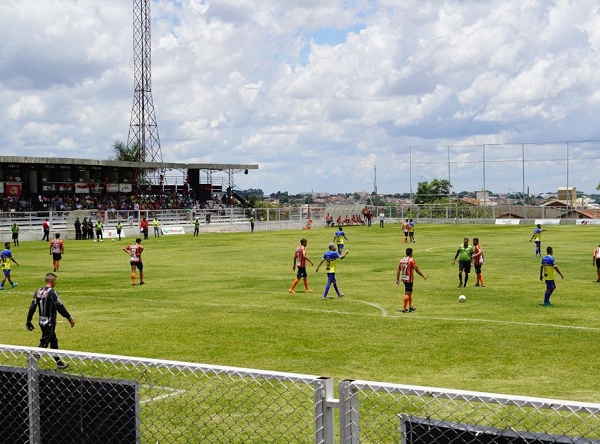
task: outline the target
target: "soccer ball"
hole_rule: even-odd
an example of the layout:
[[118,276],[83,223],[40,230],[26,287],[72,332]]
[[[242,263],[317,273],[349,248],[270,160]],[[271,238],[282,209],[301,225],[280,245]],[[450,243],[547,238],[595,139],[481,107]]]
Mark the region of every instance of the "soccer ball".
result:
[[465,295],[461,295],[458,297],[458,301],[460,302],[464,302],[466,301],[466,297]]
[[112,242],[116,242],[115,241],[114,237],[113,239],[111,239]]

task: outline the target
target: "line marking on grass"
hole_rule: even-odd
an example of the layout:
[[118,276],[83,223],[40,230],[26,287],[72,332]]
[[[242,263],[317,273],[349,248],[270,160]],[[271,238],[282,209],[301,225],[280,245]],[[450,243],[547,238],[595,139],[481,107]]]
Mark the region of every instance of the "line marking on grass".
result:
[[177,389],[169,387],[161,386],[154,386],[146,385],[142,384],[142,387],[147,387],[149,388],[163,390],[169,392],[165,394],[152,397],[148,399],[140,400],[140,404],[144,404],[168,398],[170,397],[182,395],[186,393],[186,390]]
[[[533,327],[541,327],[572,330],[591,331],[600,332],[600,327],[577,326],[531,322],[524,322],[492,319],[470,318],[458,318],[417,315],[413,313],[407,314],[391,314],[383,307],[377,304],[366,301],[353,299],[345,297],[338,300],[356,302],[371,306],[379,310],[381,314],[353,312],[338,310],[302,307],[276,307],[272,305],[248,304],[232,304],[209,302],[204,303],[196,302],[195,303],[202,306],[247,308],[262,309],[292,310],[309,312],[328,313],[356,316],[366,316],[370,317],[377,316],[393,318],[410,318],[422,320],[433,320],[451,322],[491,323],[503,325],[513,325]],[[115,298],[91,295],[83,295],[79,294],[80,297],[86,297],[114,301]],[[136,298],[136,302],[146,302],[155,304],[162,300],[154,299],[146,299]],[[105,290],[86,290],[86,293],[95,292],[105,292]],[[170,301],[163,300],[163,302],[171,304],[176,301],[168,300]],[[179,302],[182,304],[189,306],[189,302]]]

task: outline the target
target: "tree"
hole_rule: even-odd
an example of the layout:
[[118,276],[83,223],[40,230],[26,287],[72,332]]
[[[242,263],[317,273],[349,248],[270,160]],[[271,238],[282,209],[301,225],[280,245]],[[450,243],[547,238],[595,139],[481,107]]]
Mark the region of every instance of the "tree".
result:
[[123,142],[119,141],[115,141],[113,144],[113,149],[115,157],[108,160],[111,160],[137,162],[143,161],[142,156],[142,148],[138,141],[130,147],[127,147]]
[[447,180],[434,179],[431,183],[425,182],[419,182],[417,191],[415,195],[414,202],[417,204],[428,204],[434,203],[447,202],[451,187],[452,187],[451,183]]

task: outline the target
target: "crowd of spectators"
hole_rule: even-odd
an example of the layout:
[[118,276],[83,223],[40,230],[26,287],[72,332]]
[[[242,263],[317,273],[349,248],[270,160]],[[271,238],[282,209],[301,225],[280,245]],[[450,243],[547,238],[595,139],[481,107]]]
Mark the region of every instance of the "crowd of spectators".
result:
[[194,209],[198,210],[209,209],[222,210],[227,207],[238,203],[233,200],[228,203],[227,195],[220,196],[216,194],[209,200],[198,200],[189,195],[181,194],[146,195],[122,194],[63,194],[51,196],[40,195],[33,199],[21,197],[21,198],[4,195],[1,199],[1,209],[5,212],[58,211],[91,210],[96,210],[112,212],[123,211],[134,211],[178,209]]

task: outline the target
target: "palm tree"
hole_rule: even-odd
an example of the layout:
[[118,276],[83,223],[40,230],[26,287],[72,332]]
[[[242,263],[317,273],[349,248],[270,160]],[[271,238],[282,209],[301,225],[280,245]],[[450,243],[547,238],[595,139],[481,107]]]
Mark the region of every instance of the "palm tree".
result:
[[134,143],[131,147],[127,147],[123,142],[119,141],[115,141],[113,144],[113,149],[115,157],[108,160],[111,160],[137,162],[143,161],[142,156],[142,148],[139,142]]

